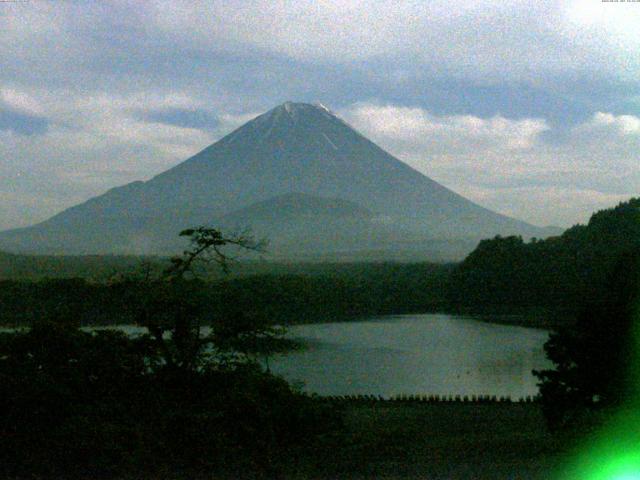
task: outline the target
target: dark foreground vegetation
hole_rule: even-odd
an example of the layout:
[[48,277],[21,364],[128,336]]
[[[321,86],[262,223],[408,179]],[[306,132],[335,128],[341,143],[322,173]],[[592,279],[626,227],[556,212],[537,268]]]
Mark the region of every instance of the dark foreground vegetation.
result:
[[132,339],[119,332],[107,331],[91,334],[69,327],[49,324],[36,326],[27,333],[15,335],[4,334],[0,344],[0,474],[1,478],[134,478],[140,471],[150,478],[161,478],[179,473],[186,478],[204,473],[232,478],[275,478],[298,445],[334,428],[338,417],[317,401],[295,392],[282,380],[262,371],[256,364],[236,359],[198,355],[197,364],[176,366],[168,364],[158,344],[149,336]]
[[540,381],[540,392],[546,420],[552,429],[571,427],[589,412],[613,411],[631,406],[637,409],[640,404],[639,352],[640,292],[640,199],[633,199],[614,208],[595,213],[586,226],[574,226],[559,237],[526,243],[516,237],[487,239],[452,272],[448,290],[450,303],[460,307],[507,308],[545,307],[568,319],[558,323],[545,346],[547,357],[554,363],[554,369],[535,373]]
[[3,478],[241,479],[246,478],[336,479],[404,478],[409,479],[549,479],[568,451],[571,439],[547,431],[539,404],[533,403],[422,403],[410,402],[334,403],[299,395],[283,382],[249,364],[208,364],[196,370],[174,369],[164,367],[150,337],[133,340],[111,330],[92,335],[69,328],[49,325],[36,327],[26,334],[4,338],[2,348],[0,405],[5,413],[1,421],[0,452]]
[[546,418],[551,428],[559,428],[571,424],[586,411],[613,410],[631,406],[637,409],[640,405],[640,352],[638,348],[640,344],[640,251],[633,251],[621,257],[611,275],[608,284],[593,296],[585,299],[575,324],[552,333],[545,347],[547,356],[554,364],[554,369],[535,373],[540,380],[540,392]]
[[24,280],[33,281],[60,278],[83,278],[98,281],[104,281],[116,274],[136,268],[143,261],[150,263],[161,262],[158,257],[148,257],[105,255],[69,256],[29,255],[21,255],[4,252],[0,252],[0,279]]
[[492,404],[480,405],[459,403],[445,404],[431,404],[383,402],[375,405],[349,404],[340,410],[345,425],[338,433],[309,443],[287,472],[290,479],[405,479],[444,480],[505,480],[509,479],[550,480],[560,478],[554,474],[570,454],[574,440],[572,436],[551,433],[545,428],[543,415],[537,404]]

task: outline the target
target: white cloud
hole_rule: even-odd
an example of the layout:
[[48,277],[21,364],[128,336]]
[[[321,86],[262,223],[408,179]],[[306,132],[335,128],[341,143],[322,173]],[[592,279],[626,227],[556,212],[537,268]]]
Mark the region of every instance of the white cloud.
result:
[[[539,225],[553,225],[567,227],[577,223],[586,223],[593,212],[605,208],[611,207],[630,198],[628,194],[607,193],[587,188],[583,189],[570,186],[537,185],[525,187],[505,187],[500,189],[486,188],[472,186],[468,187],[468,195],[484,205],[490,205],[505,214],[517,218],[523,218],[524,213],[529,222]],[[554,216],[548,213],[556,212]]]
[[[0,188],[0,194],[5,201],[0,217],[0,229],[26,225],[42,220],[64,208],[69,207],[116,186],[136,180],[145,180],[186,159],[245,121],[245,116],[223,112],[216,132],[208,132],[140,119],[139,109],[156,109],[164,107],[180,107],[195,108],[203,105],[200,101],[182,93],[111,96],[104,94],[86,97],[62,97],[43,91],[16,94],[10,99],[29,99],[47,118],[50,123],[46,132],[36,136],[22,136],[9,131],[0,131],[0,177],[5,182]],[[28,198],[38,199],[35,206]]]
[[[590,212],[637,194],[640,189],[640,117],[599,112],[570,130],[564,142],[550,145],[541,136],[552,128],[543,118],[508,118],[500,115],[484,118],[473,115],[436,115],[424,109],[378,102],[358,102],[339,111],[339,115],[367,136],[415,168],[456,191],[488,207],[516,217],[541,224],[570,225],[585,218]],[[46,132],[36,137],[26,137],[10,132],[0,132],[0,174],[10,185],[0,190],[5,199],[0,228],[32,223],[108,189],[138,179],[146,179],[178,163],[255,116],[259,112],[237,113],[220,108],[215,111],[220,123],[214,132],[159,123],[140,116],[139,111],[174,107],[189,109],[210,108],[209,101],[179,90],[114,95],[105,93],[63,97],[49,90],[20,90],[2,89],[2,101],[24,111],[37,112],[51,122]],[[43,200],[39,206],[33,205],[25,198],[35,194]]]
[[[184,159],[257,114],[257,110],[293,95],[328,95],[319,100],[337,104],[378,97],[379,103],[357,103],[341,111],[345,118],[397,156],[459,192],[525,219],[549,219],[541,223],[573,224],[578,208],[619,196],[637,194],[640,184],[640,122],[637,90],[640,66],[640,3],[603,3],[599,0],[447,0],[382,2],[367,0],[193,2],[185,0],[120,0],[113,2],[21,2],[0,6],[0,106],[47,120],[47,126],[28,138],[7,130],[0,131],[0,195],[4,195],[0,228],[37,220],[116,185],[151,176]],[[140,112],[169,108],[213,111],[220,122],[214,132],[177,126],[141,118]],[[517,93],[525,85],[513,111],[534,111],[543,113],[472,115],[474,102],[485,87]],[[572,107],[579,113],[598,112],[568,131],[563,142],[549,146],[543,139],[553,124]],[[449,87],[459,101],[449,109],[458,115],[437,115],[425,109],[402,106],[445,102]],[[562,200],[554,206],[538,208],[537,191]],[[44,199],[42,206],[21,207],[34,191]],[[444,97],[431,99],[430,78],[441,82],[436,90]],[[532,92],[544,103],[530,108],[526,96]],[[479,110],[492,112],[490,94]],[[466,110],[467,89],[478,88],[468,96],[470,108]]]
[[616,115],[598,112],[585,122],[572,129],[564,143],[550,145],[539,137],[550,128],[543,119],[510,119],[499,117],[485,119],[473,116],[436,116],[423,109],[361,102],[341,112],[351,124],[411,166],[467,197],[497,211],[539,224],[569,225],[586,219],[591,212],[640,193],[640,118],[630,115]]
[[[413,167],[465,196],[495,210],[539,224],[570,225],[587,217],[589,213],[640,193],[640,118],[633,116],[599,112],[571,130],[563,143],[550,145],[542,140],[541,134],[551,129],[544,119],[532,118],[512,119],[500,116],[486,118],[470,115],[437,116],[422,108],[361,101],[340,111],[340,116],[366,135]],[[136,113],[139,109],[168,107],[203,108],[204,102],[183,92],[121,96],[101,95],[62,99],[43,93],[26,92],[13,98],[26,98],[44,112],[51,123],[49,129],[37,139],[0,131],[0,175],[11,184],[0,191],[13,211],[5,204],[0,229],[32,223],[108,189],[138,179],[146,179],[187,158],[228,132],[256,116],[257,112],[240,114],[218,111],[220,123],[215,133],[143,120]],[[37,207],[26,199],[35,194],[43,200]],[[12,161],[17,154],[22,161]]]
[[388,145],[391,150],[400,153],[412,153],[428,147],[433,152],[451,153],[476,152],[480,150],[520,150],[533,148],[540,134],[550,128],[543,119],[508,119],[498,115],[485,119],[470,115],[435,116],[423,109],[412,107],[403,107],[373,103],[358,103],[341,111],[341,115],[368,135]]
[[[40,78],[66,70],[84,72],[96,62],[123,59],[134,53],[136,59],[172,48],[176,51],[243,54],[248,51],[280,55],[306,62],[347,64],[370,59],[400,60],[411,65],[412,73],[401,68],[391,69],[396,80],[409,77],[417,71],[425,69],[448,76],[494,82],[515,81],[540,82],[560,74],[597,73],[635,81],[640,73],[640,9],[636,3],[603,3],[599,0],[541,0],[534,2],[522,0],[431,0],[425,3],[406,0],[383,2],[372,0],[302,0],[205,2],[150,0],[143,2],[127,0],[115,2],[32,2],[27,6],[16,5],[4,6],[0,16],[0,53],[7,59],[17,59]],[[54,64],[58,67],[53,73],[49,67]]]
[[591,120],[582,126],[582,130],[599,129],[603,127],[612,129],[622,135],[640,135],[640,118],[632,115],[619,115],[617,116],[610,113],[597,112],[593,116]]
[[43,113],[42,108],[38,101],[26,93],[21,91],[10,88],[0,88],[0,105],[3,104],[17,111],[24,113],[35,115],[39,115]]

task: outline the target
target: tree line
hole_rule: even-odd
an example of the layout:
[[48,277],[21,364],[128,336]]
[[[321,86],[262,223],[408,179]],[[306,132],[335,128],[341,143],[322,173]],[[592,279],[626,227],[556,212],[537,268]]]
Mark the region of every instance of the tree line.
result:
[[543,306],[573,314],[578,314],[585,299],[595,298],[605,291],[623,256],[640,249],[640,199],[632,199],[613,208],[600,211],[593,214],[587,225],[577,225],[567,230],[560,236],[526,242],[520,237],[497,237],[482,241],[474,251],[452,271],[447,290],[449,304],[464,307],[477,307],[490,310],[518,307]]
[[[268,273],[231,276],[227,278],[190,278],[190,288],[205,307],[220,315],[230,313],[240,305],[247,311],[269,316],[277,323],[281,324],[344,320],[366,315],[408,313],[443,310],[446,296],[446,283],[452,265],[416,264],[397,264],[390,263],[324,267],[297,273]],[[142,271],[107,281],[93,281],[82,278],[31,280],[0,280],[0,324],[7,326],[27,326],[43,315],[73,316],[79,325],[133,324],[135,320],[130,306],[136,302],[145,286],[140,280]]]

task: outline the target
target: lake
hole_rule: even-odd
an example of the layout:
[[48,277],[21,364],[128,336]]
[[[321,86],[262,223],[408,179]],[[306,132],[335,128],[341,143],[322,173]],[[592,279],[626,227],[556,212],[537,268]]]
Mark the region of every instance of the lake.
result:
[[305,391],[326,395],[374,394],[387,397],[398,394],[418,394],[463,395],[486,394],[516,398],[537,394],[536,378],[531,374],[531,370],[550,367],[542,349],[549,333],[544,330],[486,323],[467,317],[437,314],[378,317],[359,321],[292,326],[289,334],[304,341],[308,346],[305,350],[270,359],[271,370],[290,381],[303,381]]
[[[374,317],[356,321],[300,325],[289,327],[289,336],[303,341],[306,346],[304,350],[270,358],[269,364],[272,371],[292,382],[302,382],[304,391],[325,395],[345,395],[368,394],[386,397],[402,394],[453,395],[485,395],[508,396],[514,399],[537,394],[536,379],[530,371],[552,367],[544,355],[543,346],[548,336],[547,330],[488,323],[470,317],[441,314],[423,314]],[[132,334],[142,333],[146,329],[130,326],[120,327]]]

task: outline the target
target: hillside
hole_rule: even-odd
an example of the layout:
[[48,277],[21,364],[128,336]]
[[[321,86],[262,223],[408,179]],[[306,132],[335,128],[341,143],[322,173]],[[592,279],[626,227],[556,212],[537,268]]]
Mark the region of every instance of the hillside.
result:
[[626,256],[640,251],[640,198],[635,198],[611,208],[594,213],[587,225],[576,225],[561,235],[543,240],[526,242],[520,237],[499,237],[482,241],[478,246],[453,272],[450,283],[450,304],[474,309],[483,308],[502,309],[512,307],[546,306],[575,312],[588,299],[594,299],[604,292],[614,276],[624,272]]

